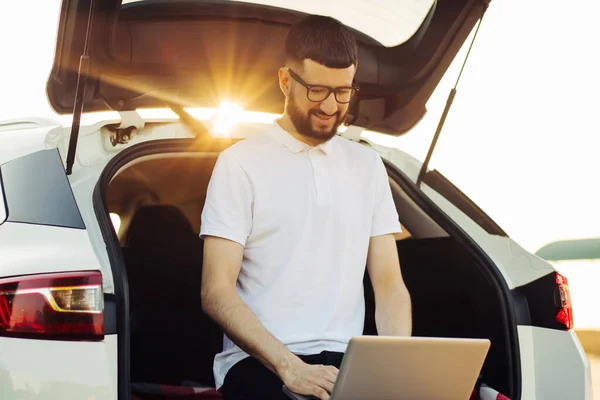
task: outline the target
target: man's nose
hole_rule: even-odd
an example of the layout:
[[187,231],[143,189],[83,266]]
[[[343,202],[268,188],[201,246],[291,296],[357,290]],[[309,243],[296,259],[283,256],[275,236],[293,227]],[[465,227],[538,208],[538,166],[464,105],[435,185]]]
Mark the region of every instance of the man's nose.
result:
[[335,114],[338,110],[338,104],[335,98],[335,96],[333,92],[326,98],[326,99],[321,102],[320,106],[320,110],[324,113],[330,115],[331,115]]

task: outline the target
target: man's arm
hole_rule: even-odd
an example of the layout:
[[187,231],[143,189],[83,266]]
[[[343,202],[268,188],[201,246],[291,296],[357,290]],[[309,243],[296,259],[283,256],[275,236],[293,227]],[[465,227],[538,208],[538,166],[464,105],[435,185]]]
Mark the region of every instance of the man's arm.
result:
[[370,238],[367,262],[367,266],[374,292],[376,309],[375,316],[378,334],[384,336],[410,336],[412,332],[411,303],[410,296],[402,277],[395,240],[393,234],[388,234]]
[[318,366],[308,365],[292,353],[263,326],[253,312],[241,299],[235,290],[243,255],[243,246],[236,242],[208,235],[205,239],[201,293],[202,305],[204,311],[221,326],[224,331],[239,347],[258,360],[269,369],[280,377],[285,385],[291,390],[299,394],[314,395],[324,400],[328,399],[337,375],[337,368],[329,366]]

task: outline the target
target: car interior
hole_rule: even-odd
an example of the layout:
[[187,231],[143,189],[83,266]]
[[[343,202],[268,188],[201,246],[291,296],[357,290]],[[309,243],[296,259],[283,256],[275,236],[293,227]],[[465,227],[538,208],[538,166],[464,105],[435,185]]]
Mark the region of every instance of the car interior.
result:
[[[179,385],[189,382],[209,386],[214,385],[212,370],[213,357],[221,350],[223,331],[202,312],[200,294],[203,244],[198,235],[206,190],[219,152],[179,152],[140,157],[122,167],[108,185],[106,202],[109,212],[120,216],[118,235],[127,271],[130,295],[131,345],[131,382]],[[396,238],[403,277],[411,294],[414,336],[490,338],[492,344],[481,375],[487,384],[506,394],[511,394],[507,341],[501,317],[501,304],[485,275],[470,253],[451,237],[404,193],[399,184],[390,179],[392,191],[404,232]],[[374,297],[368,274],[364,275],[366,310],[364,334],[371,335],[377,334]]]

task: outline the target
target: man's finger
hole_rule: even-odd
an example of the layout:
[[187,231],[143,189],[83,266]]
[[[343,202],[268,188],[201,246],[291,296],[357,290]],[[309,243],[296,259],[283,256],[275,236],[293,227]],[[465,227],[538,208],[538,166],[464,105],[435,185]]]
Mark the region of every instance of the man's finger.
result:
[[321,375],[328,383],[334,384],[336,380],[336,376],[331,373],[332,372],[326,372]]
[[339,371],[337,368],[333,367],[326,367],[325,372],[329,375],[335,378],[338,375]]
[[326,369],[329,371],[334,372],[337,376],[337,374],[339,371],[339,369],[334,366],[326,366]]
[[321,400],[329,400],[330,398],[329,394],[327,391],[320,387],[316,386],[314,392],[313,390],[313,395],[317,397]]
[[335,381],[337,378],[338,372],[337,368],[333,367],[326,367],[323,371],[323,376],[324,376],[329,380],[327,381],[335,382]]
[[328,379],[324,377],[320,384],[320,386],[324,389],[329,393],[332,393],[334,385],[334,382],[329,381]]

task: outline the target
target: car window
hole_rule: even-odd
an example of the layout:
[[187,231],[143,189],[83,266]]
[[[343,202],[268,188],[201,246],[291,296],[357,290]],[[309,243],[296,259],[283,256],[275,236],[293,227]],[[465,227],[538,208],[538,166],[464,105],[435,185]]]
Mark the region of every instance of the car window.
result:
[[[418,1],[410,0],[330,0],[325,3],[321,0],[234,0],[238,2],[260,4],[299,11],[305,13],[332,16],[347,25],[369,36],[385,46],[390,47],[396,46],[405,42],[413,36],[425,19],[434,4],[434,0],[422,0]],[[122,4],[132,3],[151,0],[123,0]]]
[[54,226],[79,229],[86,229],[67,177],[58,149],[48,149],[29,154],[0,165],[0,173],[2,177],[3,199],[8,221],[13,222]]

